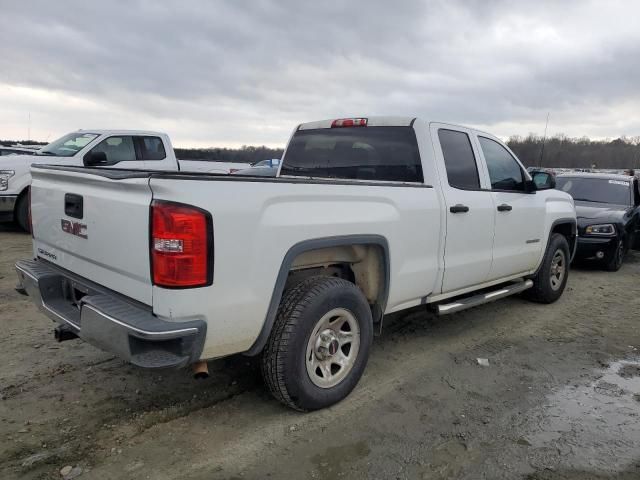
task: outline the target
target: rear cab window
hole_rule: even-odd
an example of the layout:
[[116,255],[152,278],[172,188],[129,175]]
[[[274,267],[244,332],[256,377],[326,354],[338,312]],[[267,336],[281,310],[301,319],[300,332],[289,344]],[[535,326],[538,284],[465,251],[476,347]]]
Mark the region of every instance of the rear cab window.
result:
[[166,152],[161,138],[152,136],[140,136],[135,138],[139,151],[139,160],[162,160],[166,158]]
[[424,179],[417,141],[413,128],[409,126],[378,126],[374,127],[351,127],[298,130],[293,136],[283,159],[280,175],[377,181],[423,183]]

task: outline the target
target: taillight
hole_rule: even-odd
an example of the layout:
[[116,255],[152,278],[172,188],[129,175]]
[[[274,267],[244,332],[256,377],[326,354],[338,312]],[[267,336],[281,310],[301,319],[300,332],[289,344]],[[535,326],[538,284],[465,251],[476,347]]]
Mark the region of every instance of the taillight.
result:
[[154,285],[170,288],[184,288],[205,286],[212,284],[213,268],[213,250],[212,221],[209,213],[196,207],[164,201],[153,201],[151,205],[151,268]]
[[367,118],[346,118],[344,119],[339,119],[333,120],[332,125],[331,123],[331,128],[350,127],[367,127]]

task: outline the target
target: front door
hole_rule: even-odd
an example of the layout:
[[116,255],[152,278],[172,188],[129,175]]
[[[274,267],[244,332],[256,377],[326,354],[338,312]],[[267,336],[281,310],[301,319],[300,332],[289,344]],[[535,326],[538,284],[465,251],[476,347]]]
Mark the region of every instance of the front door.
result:
[[483,283],[487,280],[492,264],[495,208],[491,193],[483,184],[485,176],[477,161],[479,157],[469,130],[445,125],[431,124],[431,132],[434,144],[445,202],[446,232],[442,294]]
[[493,261],[489,279],[494,280],[534,269],[539,261],[541,249],[546,248],[547,239],[543,238],[545,215],[545,199],[534,192],[529,193],[525,192],[525,182],[528,178],[520,164],[503,145],[494,139],[479,134],[477,138],[488,171],[496,210],[495,225],[495,236],[493,252]]

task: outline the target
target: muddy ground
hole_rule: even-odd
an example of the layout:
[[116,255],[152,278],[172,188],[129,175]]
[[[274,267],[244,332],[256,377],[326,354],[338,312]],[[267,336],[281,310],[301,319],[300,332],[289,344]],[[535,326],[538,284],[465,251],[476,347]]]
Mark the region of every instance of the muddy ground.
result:
[[[619,273],[606,273],[587,266],[572,270],[566,294],[554,305],[544,307],[515,297],[439,320],[419,311],[386,320],[382,336],[375,339],[369,364],[361,383],[347,400],[331,409],[304,415],[282,407],[266,393],[254,364],[244,356],[212,362],[210,379],[195,382],[186,371],[150,372],[136,369],[80,341],[53,342],[52,323],[14,289],[13,261],[30,255],[30,237],[6,226],[0,229],[0,479],[60,478],[60,469],[69,465],[75,478],[226,479],[302,478],[461,479],[640,479],[640,255],[632,255]],[[477,358],[489,359],[489,366],[478,365]]]

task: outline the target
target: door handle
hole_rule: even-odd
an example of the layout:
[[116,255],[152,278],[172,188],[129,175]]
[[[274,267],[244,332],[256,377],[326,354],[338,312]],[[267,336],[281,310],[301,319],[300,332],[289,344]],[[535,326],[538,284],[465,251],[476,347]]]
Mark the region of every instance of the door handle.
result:
[[465,213],[469,211],[469,207],[465,205],[460,204],[456,204],[456,205],[450,207],[450,212],[453,213]]
[[497,207],[497,210],[502,212],[503,211],[510,211],[512,210],[512,206],[507,204],[502,204]]

